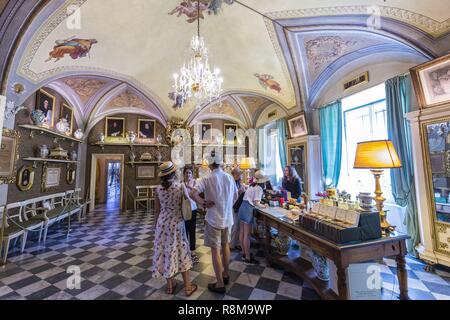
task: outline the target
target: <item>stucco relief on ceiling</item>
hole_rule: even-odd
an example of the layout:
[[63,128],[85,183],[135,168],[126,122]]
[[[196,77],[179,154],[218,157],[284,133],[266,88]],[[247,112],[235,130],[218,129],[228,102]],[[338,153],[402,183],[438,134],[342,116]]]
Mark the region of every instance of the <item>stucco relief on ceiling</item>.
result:
[[106,84],[106,82],[101,80],[95,79],[72,78],[68,78],[63,82],[72,89],[80,98],[84,103]]

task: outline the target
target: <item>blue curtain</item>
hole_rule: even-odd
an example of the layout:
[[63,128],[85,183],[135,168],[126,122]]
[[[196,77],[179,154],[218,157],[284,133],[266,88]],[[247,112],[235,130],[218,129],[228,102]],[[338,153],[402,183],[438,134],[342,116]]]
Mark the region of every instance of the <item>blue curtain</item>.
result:
[[341,167],[342,153],[342,132],[343,128],[342,113],[342,105],[341,100],[336,101],[336,102],[320,108],[319,115],[320,119],[321,139],[323,166],[324,184],[326,188],[337,187],[339,180]]
[[277,121],[278,137],[279,153],[281,165],[281,169],[282,167],[284,169],[287,165],[286,144],[287,131],[286,126],[286,121],[285,119],[281,119]]
[[414,174],[412,154],[412,145],[410,128],[408,123],[405,118],[405,114],[411,111],[411,82],[409,76],[399,76],[386,81],[386,92],[387,114],[388,131],[389,139],[393,141],[396,150],[402,163],[402,169],[391,169],[391,182],[393,195],[396,202],[399,206],[406,207],[406,211],[405,224],[409,235],[411,239],[408,243],[408,251],[412,254],[416,254],[415,249],[416,245],[420,243],[420,238],[414,179]]
[[257,130],[258,144],[258,161],[259,165],[258,167],[263,170],[264,170],[265,166],[265,158],[264,160],[265,155],[266,135],[266,131],[264,127],[262,128],[258,128]]

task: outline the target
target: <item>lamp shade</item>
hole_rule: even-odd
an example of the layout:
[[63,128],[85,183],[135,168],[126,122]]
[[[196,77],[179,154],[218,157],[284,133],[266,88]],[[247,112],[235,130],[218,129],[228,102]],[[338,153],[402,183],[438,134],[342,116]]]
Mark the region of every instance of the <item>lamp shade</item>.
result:
[[241,162],[240,167],[242,170],[248,170],[256,168],[256,162],[254,158],[252,157],[248,157],[246,158],[242,158]]
[[397,153],[392,142],[388,140],[381,140],[377,141],[371,141],[358,143],[356,152],[354,168],[357,169],[383,169],[400,168],[402,165]]

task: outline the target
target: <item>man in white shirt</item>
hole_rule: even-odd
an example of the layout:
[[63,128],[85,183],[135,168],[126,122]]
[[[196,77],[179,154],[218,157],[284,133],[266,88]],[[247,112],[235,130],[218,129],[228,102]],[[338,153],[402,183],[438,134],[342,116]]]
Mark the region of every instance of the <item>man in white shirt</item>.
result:
[[[221,156],[213,152],[208,160],[209,166],[212,172],[198,183],[192,194],[193,199],[207,209],[204,244],[211,248],[213,266],[216,275],[217,283],[208,284],[208,290],[219,293],[225,293],[225,287],[229,282],[230,243],[231,239],[231,230],[234,224],[233,217],[233,206],[238,197],[238,191],[234,180],[232,176],[224,172],[220,167],[223,161]],[[200,198],[199,193],[204,193],[205,199]]]

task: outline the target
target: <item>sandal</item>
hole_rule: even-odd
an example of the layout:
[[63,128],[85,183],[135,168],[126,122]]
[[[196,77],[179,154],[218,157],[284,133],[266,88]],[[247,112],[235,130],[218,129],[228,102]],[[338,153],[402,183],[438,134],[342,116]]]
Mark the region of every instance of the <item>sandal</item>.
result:
[[167,287],[167,294],[172,295],[173,295],[177,287],[177,283],[175,283],[175,285],[171,287]]
[[185,291],[186,297],[188,297],[192,296],[192,294],[196,292],[198,288],[199,287],[195,284],[191,284],[191,290],[187,290],[185,287]]

